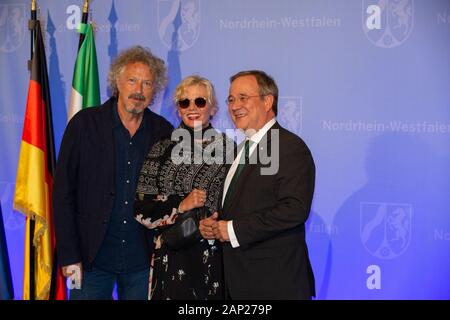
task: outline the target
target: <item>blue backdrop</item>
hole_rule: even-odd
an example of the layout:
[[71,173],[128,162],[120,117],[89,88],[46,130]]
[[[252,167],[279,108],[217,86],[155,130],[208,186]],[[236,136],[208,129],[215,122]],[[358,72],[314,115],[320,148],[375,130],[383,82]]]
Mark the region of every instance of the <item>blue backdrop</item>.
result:
[[[233,128],[224,101],[227,95],[229,75],[244,69],[263,69],[276,79],[280,90],[279,122],[302,137],[311,148],[317,167],[316,189],[307,235],[319,299],[450,299],[450,98],[450,0],[181,0],[181,7],[178,0],[97,0],[91,4],[91,16],[97,25],[96,40],[102,101],[109,96],[106,80],[109,64],[118,51],[135,44],[146,45],[169,64],[170,84],[152,108],[176,124],[178,120],[170,101],[174,87],[181,78],[195,73],[207,77],[214,83],[221,105],[213,124],[220,129]],[[12,209],[13,196],[29,79],[26,62],[29,57],[29,0],[0,0],[0,193],[16,298],[22,297],[24,230],[24,216]],[[82,0],[39,0],[40,15],[45,31],[56,145],[58,151],[65,125],[78,39],[75,29],[80,19]]]

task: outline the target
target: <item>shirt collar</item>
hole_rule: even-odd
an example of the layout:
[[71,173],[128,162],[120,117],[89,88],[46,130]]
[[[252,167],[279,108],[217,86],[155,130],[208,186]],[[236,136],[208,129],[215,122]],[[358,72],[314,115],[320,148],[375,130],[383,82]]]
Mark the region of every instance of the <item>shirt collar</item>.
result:
[[250,137],[248,137],[246,138],[257,144],[275,123],[276,122],[276,118],[274,117],[263,126],[263,127]]

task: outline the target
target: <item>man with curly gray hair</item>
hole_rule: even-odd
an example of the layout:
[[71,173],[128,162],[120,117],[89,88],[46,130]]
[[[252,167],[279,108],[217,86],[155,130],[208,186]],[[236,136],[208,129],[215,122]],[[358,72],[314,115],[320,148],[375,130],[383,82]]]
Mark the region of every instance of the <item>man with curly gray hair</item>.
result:
[[[108,76],[108,81],[113,95],[117,97],[119,92],[117,81],[120,75],[123,71],[126,65],[133,63],[140,62],[146,65],[150,70],[153,76],[153,80],[152,84],[153,88],[153,98],[165,87],[167,82],[166,69],[164,61],[152,54],[150,50],[139,46],[135,46],[123,51],[112,63]],[[153,99],[150,103],[150,106],[153,102]]]
[[54,183],[53,204],[56,241],[59,262],[63,269],[63,274],[70,279],[70,299],[111,299],[114,285],[117,284],[118,299],[148,299],[149,258],[153,249],[152,243],[153,235],[133,218],[133,204],[138,176],[144,158],[154,143],[170,133],[173,127],[163,118],[148,109],[159,92],[165,87],[167,80],[165,63],[148,49],[140,46],[134,46],[120,53],[115,59],[110,67],[108,80],[114,96],[100,106],[81,110],[71,119],[65,131],[59,154]]

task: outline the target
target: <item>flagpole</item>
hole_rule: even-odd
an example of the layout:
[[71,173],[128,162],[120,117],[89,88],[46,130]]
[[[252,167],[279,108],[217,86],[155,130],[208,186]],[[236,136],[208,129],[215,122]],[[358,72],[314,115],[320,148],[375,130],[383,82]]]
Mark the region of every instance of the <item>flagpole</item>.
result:
[[[28,242],[30,256],[29,257],[29,300],[35,300],[35,253],[33,241],[34,239],[35,221],[30,217],[26,217],[29,221],[28,225],[29,229],[29,244]],[[31,37],[30,54],[29,69],[31,73],[31,62],[33,58],[34,52],[34,47],[36,35],[36,31],[35,27],[37,19],[37,15],[36,0],[31,0],[31,18],[29,28],[30,26]]]
[[[89,0],[85,0],[83,7],[83,10],[81,23],[85,24],[88,22],[89,8]],[[81,46],[85,36],[83,33],[80,33],[78,50],[79,50]]]
[[31,35],[30,40],[30,59],[28,63],[28,68],[30,71],[31,64],[31,60],[33,56],[34,48],[34,44],[35,34],[36,36],[34,25],[37,18],[36,4],[36,0],[32,0],[31,3],[31,18],[29,23],[29,27]]

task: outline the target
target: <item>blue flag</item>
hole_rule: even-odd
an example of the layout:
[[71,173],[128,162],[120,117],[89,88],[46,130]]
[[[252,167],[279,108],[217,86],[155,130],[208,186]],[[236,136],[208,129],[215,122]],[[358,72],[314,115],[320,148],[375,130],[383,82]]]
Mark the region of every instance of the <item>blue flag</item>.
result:
[[5,234],[2,212],[1,207],[0,203],[0,300],[9,300],[14,298],[12,282],[10,266]]

